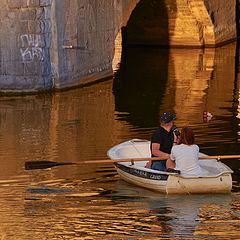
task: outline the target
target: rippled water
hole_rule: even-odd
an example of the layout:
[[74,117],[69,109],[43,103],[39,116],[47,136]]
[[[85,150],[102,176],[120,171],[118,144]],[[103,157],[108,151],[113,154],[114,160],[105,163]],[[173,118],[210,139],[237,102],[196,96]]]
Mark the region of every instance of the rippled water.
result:
[[[135,138],[150,139],[152,132],[158,127],[160,114],[165,111],[172,111],[177,115],[176,124],[179,128],[190,125],[196,134],[196,140],[202,152],[212,155],[229,155],[240,154],[239,139],[239,93],[238,54],[236,43],[215,49],[142,49],[134,48],[126,49],[121,60],[120,68],[116,70],[114,78],[91,86],[59,93],[19,97],[0,97],[0,199],[0,235],[2,240],[23,239],[180,239],[240,239],[240,227],[240,161],[236,159],[223,161],[234,170],[233,179],[233,190],[231,194],[201,195],[167,195],[156,193],[128,184],[120,179],[112,164],[78,165],[60,166],[49,169],[28,171],[24,169],[24,162],[36,160],[50,160],[60,162],[80,162],[86,160],[107,159],[106,153],[109,148],[123,141]],[[213,113],[214,118],[207,122],[203,122],[203,113],[206,109]]]

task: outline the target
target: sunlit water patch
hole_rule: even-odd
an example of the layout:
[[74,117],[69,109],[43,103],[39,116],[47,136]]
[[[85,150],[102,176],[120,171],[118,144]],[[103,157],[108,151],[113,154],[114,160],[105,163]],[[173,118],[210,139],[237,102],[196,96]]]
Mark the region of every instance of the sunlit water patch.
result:
[[[122,58],[114,78],[91,86],[59,93],[20,97],[8,97],[0,99],[0,144],[0,235],[2,240],[63,239],[235,239],[240,238],[239,226],[240,176],[240,161],[235,159],[223,161],[233,170],[233,190],[231,194],[217,195],[176,195],[172,196],[160,194],[125,183],[119,177],[112,163],[106,164],[85,164],[53,167],[48,169],[25,170],[24,165],[26,161],[36,161],[77,162],[104,159],[109,148],[123,141],[138,138],[150,140],[152,133],[159,125],[159,116],[166,111],[174,112],[177,117],[175,123],[179,128],[190,126],[194,131],[201,151],[210,155],[231,155],[240,154],[239,137],[239,101],[239,81],[237,77],[235,63],[236,45],[232,44],[216,49],[127,49]],[[203,112],[207,108],[215,117],[209,121],[204,121]]]

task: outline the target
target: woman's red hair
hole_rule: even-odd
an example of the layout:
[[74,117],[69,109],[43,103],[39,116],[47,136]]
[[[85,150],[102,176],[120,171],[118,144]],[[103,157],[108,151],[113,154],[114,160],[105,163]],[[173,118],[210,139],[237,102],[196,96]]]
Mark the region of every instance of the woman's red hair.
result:
[[189,128],[185,127],[187,128],[182,128],[179,141],[179,144],[183,144],[190,145],[194,144],[195,140],[194,134],[191,128]]

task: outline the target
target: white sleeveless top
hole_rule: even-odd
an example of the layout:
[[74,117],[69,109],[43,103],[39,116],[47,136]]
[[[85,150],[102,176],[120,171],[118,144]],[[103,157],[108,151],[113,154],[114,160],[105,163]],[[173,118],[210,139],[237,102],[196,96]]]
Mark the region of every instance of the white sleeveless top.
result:
[[202,175],[201,169],[199,163],[198,154],[199,156],[199,148],[196,144],[190,145],[181,144],[179,145],[173,146],[171,152],[170,156],[171,160],[175,161],[175,169],[180,170],[181,172],[181,176],[186,177],[201,177]]

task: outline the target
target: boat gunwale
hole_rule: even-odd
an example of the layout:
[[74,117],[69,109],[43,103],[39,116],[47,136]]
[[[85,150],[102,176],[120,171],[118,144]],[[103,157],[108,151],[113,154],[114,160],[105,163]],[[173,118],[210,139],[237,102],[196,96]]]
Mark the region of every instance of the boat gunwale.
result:
[[[120,165],[125,166],[125,167],[134,169],[147,172],[150,173],[152,173],[160,175],[173,175],[183,179],[197,179],[212,178],[216,178],[222,175],[227,175],[232,173],[232,171],[224,171],[216,175],[210,176],[190,177],[192,176],[186,177],[184,177],[177,173],[168,172],[164,171],[160,171],[152,169],[141,167],[137,167],[134,165],[126,165],[126,163],[132,163],[130,162],[117,162],[119,163],[114,163],[115,166]],[[220,163],[222,163],[221,161]],[[129,174],[131,174],[130,172]]]

